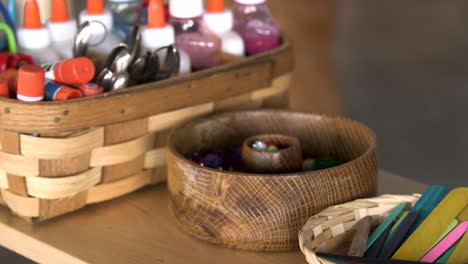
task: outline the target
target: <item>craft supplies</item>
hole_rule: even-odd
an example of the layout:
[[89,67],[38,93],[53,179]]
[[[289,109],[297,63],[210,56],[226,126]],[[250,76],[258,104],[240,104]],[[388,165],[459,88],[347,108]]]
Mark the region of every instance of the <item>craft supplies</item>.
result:
[[139,13],[141,6],[141,0],[107,0],[106,5],[107,9],[112,13],[113,21],[113,33],[118,36],[122,39],[126,39],[131,31],[133,25],[137,24],[139,17]]
[[41,64],[54,63],[60,60],[56,51],[51,48],[52,41],[49,30],[42,25],[38,5],[36,0],[26,0],[24,7],[24,20],[22,28],[18,29],[17,34],[19,49],[23,52],[32,56],[36,64]]
[[452,231],[441,241],[420,259],[420,261],[425,262],[433,263],[434,262],[440,257],[462,237],[468,230],[468,221],[466,221],[461,223]]
[[235,0],[232,8],[234,16],[234,30],[240,34],[244,41],[247,54],[252,55],[270,50],[280,45],[280,36],[279,29],[266,3],[266,0]]
[[257,151],[262,152],[267,151],[268,147],[266,143],[262,141],[258,140],[257,140],[252,144],[252,148],[253,148]]
[[1,80],[0,78],[0,97],[9,97],[9,93],[8,82],[5,80]]
[[83,94],[85,97],[92,96],[102,93],[104,91],[103,87],[93,83],[87,83],[83,84],[80,84],[78,88]]
[[8,85],[9,93],[10,98],[15,99],[17,98],[17,86],[18,74],[18,70],[16,69],[8,69],[6,70],[0,74],[0,79],[6,81]]
[[320,170],[329,168],[337,166],[341,164],[338,160],[330,156],[326,156],[318,159],[314,162],[314,165],[313,170]]
[[[164,15],[164,8],[161,0],[150,0],[148,8],[148,25],[141,30],[142,41],[141,43],[143,53],[148,51],[153,52],[163,47],[175,44],[175,33],[174,29],[172,25],[166,23]],[[186,52],[179,50],[180,57],[179,68],[179,73],[189,73],[191,70],[191,65],[190,58]],[[162,62],[165,60],[165,56],[159,56],[160,62]]]
[[68,59],[73,58],[73,46],[76,34],[77,34],[77,25],[76,20],[69,18],[67,0],[52,0],[52,6],[51,4],[52,14],[50,20],[47,24],[51,37],[53,46],[59,55],[63,59]]
[[61,101],[73,99],[82,97],[83,96],[80,90],[76,89],[56,83],[50,81],[46,81],[45,85],[45,89],[44,100],[47,101]]
[[79,57],[47,65],[42,65],[45,71],[45,77],[49,80],[61,83],[68,84],[81,84],[89,82],[94,78],[95,72],[95,67],[93,63],[89,58],[85,57]]
[[110,91],[123,89],[127,87],[130,77],[128,70],[133,60],[131,52],[128,49],[126,45],[122,44],[112,50],[102,71],[98,75],[97,80],[97,84],[103,87],[105,91]]
[[85,22],[89,22],[90,30],[91,34],[89,49],[94,52],[101,55],[107,55],[114,48],[123,41],[112,33],[113,29],[113,18],[111,12],[105,8],[104,4],[104,0],[87,0],[87,9],[82,11],[79,16],[79,21],[81,25]]
[[170,0],[170,23],[174,26],[176,37],[176,46],[188,54],[190,58],[192,67],[195,70],[200,70],[216,66],[221,63],[221,40],[207,28],[203,22],[202,16],[203,14],[203,0],[194,0],[190,1],[180,0]]
[[209,0],[206,11],[203,17],[204,21],[210,30],[216,34],[221,38],[222,44],[222,51],[225,53],[241,57],[245,56],[245,48],[243,40],[239,34],[233,30],[234,25],[233,14],[231,10],[225,8],[224,4],[224,0]]
[[41,67],[34,65],[25,65],[20,67],[18,74],[17,93],[17,99],[28,102],[32,102],[43,101],[44,95],[45,71]]

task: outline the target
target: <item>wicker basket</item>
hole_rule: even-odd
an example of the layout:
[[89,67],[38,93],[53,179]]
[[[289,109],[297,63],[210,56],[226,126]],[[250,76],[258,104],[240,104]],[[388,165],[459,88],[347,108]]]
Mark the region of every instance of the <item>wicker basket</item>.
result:
[[359,220],[367,216],[372,216],[375,224],[384,219],[395,207],[402,203],[408,203],[412,205],[419,199],[420,195],[416,194],[414,195],[384,195],[379,197],[366,199],[361,199],[335,206],[333,206],[310,218],[305,225],[299,232],[299,245],[309,264],[327,264],[331,262],[323,258],[318,257],[315,253],[316,251],[325,252],[335,249],[340,245],[348,241],[353,232],[348,232],[355,228]]
[[264,107],[283,107],[287,105],[287,90],[293,65],[291,43],[285,38],[282,46],[266,53],[236,61],[232,61],[215,68],[172,79],[88,98],[62,102],[25,103],[8,99],[0,99],[0,187],[1,191],[0,202],[12,210],[15,214],[25,218],[40,221],[80,209],[86,205],[109,200],[132,192],[144,186],[165,181],[165,142],[171,128],[195,117],[235,109],[252,109]]

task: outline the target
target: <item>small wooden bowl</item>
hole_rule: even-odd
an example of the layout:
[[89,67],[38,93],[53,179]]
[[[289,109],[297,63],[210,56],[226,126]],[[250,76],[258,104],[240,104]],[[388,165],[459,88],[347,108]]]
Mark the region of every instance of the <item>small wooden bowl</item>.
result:
[[[170,137],[168,143],[168,190],[175,216],[183,229],[199,239],[229,247],[253,250],[274,251],[298,249],[298,233],[309,217],[330,206],[365,197],[376,196],[377,180],[376,138],[373,132],[358,122],[345,118],[284,111],[269,110],[228,113],[201,120],[193,121],[176,130]],[[207,150],[241,146],[246,138],[260,134],[280,134],[295,137],[300,140],[304,156],[331,156],[345,162],[341,165],[329,169],[309,172],[282,174],[251,174],[221,171],[203,167],[184,158],[189,154],[203,149]]]
[[[294,137],[276,134],[265,134],[251,137],[245,140],[242,147],[242,155],[244,164],[248,169],[257,173],[277,173],[298,172],[302,172],[302,151],[300,141]],[[255,150],[252,146],[255,141],[270,142],[279,147],[279,150],[275,152],[262,152]]]

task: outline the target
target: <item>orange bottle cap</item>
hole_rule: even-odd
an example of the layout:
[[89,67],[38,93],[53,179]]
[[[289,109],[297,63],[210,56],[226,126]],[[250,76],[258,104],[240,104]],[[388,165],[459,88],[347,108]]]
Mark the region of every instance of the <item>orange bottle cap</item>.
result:
[[208,0],[208,2],[207,9],[208,13],[221,13],[225,11],[224,0]]
[[61,62],[55,67],[54,72],[55,77],[56,81],[67,84],[77,84],[86,83],[90,81],[94,78],[95,72],[95,68],[94,64],[90,58],[84,57],[78,57],[80,58],[75,58],[67,60]]
[[84,95],[85,96],[91,96],[96,95],[102,93],[104,89],[100,86],[96,84],[92,83],[87,83],[79,86],[79,88]]
[[52,0],[52,7],[51,22],[65,22],[69,20],[68,10],[67,5],[67,0]]
[[164,28],[166,25],[165,17],[165,13],[163,4],[161,0],[150,0],[148,7],[148,23],[147,27],[150,28]]
[[17,91],[18,97],[26,98],[30,98],[34,99],[43,98],[44,94],[45,73],[43,69],[39,66],[35,65],[25,65],[20,67],[18,75]]
[[23,26],[26,29],[40,29],[42,26],[40,14],[39,7],[36,0],[26,0],[24,7],[24,11]]
[[81,91],[76,89],[64,86],[62,86],[57,92],[55,95],[54,100],[57,101],[61,101],[73,99],[82,97],[83,95]]
[[9,97],[9,93],[8,82],[5,80],[0,80],[0,96],[3,97]]
[[87,0],[87,14],[92,15],[97,15],[104,14],[105,10],[104,1],[102,0]]

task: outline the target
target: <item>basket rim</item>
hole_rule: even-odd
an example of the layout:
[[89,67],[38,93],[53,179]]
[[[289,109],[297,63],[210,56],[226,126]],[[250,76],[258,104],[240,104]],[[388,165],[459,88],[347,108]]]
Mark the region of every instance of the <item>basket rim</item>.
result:
[[170,135],[167,142],[168,155],[172,155],[178,159],[186,162],[193,166],[197,166],[198,169],[211,173],[223,173],[218,170],[205,167],[202,167],[186,158],[177,151],[175,150],[174,145],[175,137],[180,131],[196,125],[196,124],[216,118],[220,118],[234,115],[245,114],[257,114],[261,113],[280,114],[292,114],[302,116],[313,116],[318,118],[334,120],[342,120],[349,121],[365,129],[371,137],[370,146],[364,153],[357,158],[350,161],[331,168],[314,171],[295,173],[260,174],[252,173],[246,173],[234,171],[226,174],[235,177],[287,177],[294,178],[317,175],[327,171],[338,170],[360,162],[374,153],[377,149],[377,137],[374,131],[362,123],[353,119],[338,115],[326,114],[319,114],[303,112],[299,112],[292,110],[282,110],[269,109],[265,110],[249,110],[224,113],[202,118],[195,119],[176,128]]

